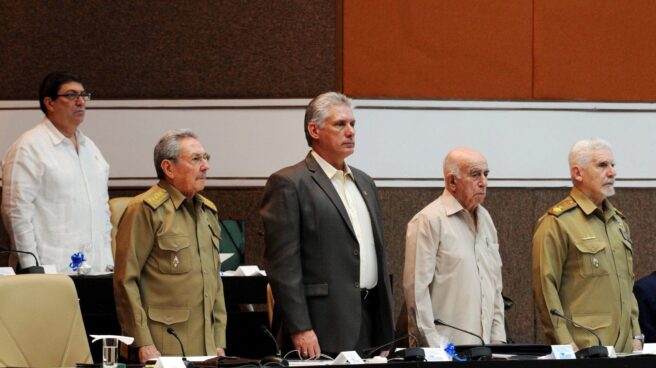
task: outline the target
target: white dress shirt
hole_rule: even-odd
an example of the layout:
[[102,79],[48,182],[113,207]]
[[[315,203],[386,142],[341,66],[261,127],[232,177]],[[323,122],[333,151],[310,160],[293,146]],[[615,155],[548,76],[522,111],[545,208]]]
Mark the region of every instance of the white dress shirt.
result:
[[441,196],[415,215],[408,225],[406,236],[406,248],[403,286],[410,319],[410,330],[425,338],[429,347],[439,347],[441,336],[457,345],[464,344],[480,344],[480,339],[445,326],[434,326],[434,319],[438,318],[444,322],[481,336],[486,343],[495,340],[505,341],[504,312],[502,289],[501,261],[496,229],[488,212],[480,204],[476,209],[476,224],[472,214],[464,208],[446,189]]
[[346,171],[339,170],[335,168],[314,151],[310,152],[331,181],[337,192],[347,212],[357,238],[359,244],[360,262],[360,279],[359,283],[361,288],[372,289],[377,285],[377,260],[373,233],[369,211],[363,198],[354,181],[352,173],[349,167],[345,164]]
[[[110,234],[111,226],[108,202],[108,186],[109,166],[95,144],[78,130],[76,135],[79,146],[78,154],[71,140],[66,137],[45,117],[42,122],[19,137],[9,149],[3,162],[2,201],[2,217],[11,239],[14,249],[32,252],[37,255],[40,264],[55,264],[58,272],[70,272],[71,254],[83,252],[94,272],[104,272],[108,265],[113,265]],[[30,255],[20,254],[19,259],[22,267],[34,266],[35,262]]]

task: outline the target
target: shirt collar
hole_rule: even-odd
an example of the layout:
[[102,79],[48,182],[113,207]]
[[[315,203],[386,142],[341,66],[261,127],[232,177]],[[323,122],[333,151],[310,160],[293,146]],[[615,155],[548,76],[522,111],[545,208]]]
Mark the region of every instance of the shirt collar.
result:
[[[67,139],[54,125],[46,116],[41,123],[44,125],[49,136],[54,145],[58,145]],[[78,128],[76,131],[76,137],[79,145],[83,144],[86,138]]]
[[464,208],[457,200],[452,194],[445,189],[442,194],[443,198],[443,204],[446,211],[447,216],[450,216],[461,211],[465,210]]
[[158,185],[167,191],[169,194],[176,210],[177,210],[180,206],[187,198],[169,182],[164,179],[159,181]]
[[587,215],[589,215],[599,208],[581,191],[574,186],[571,191],[570,195],[577,204],[583,211]]
[[[589,215],[600,209],[584,194],[584,193],[575,187],[573,187],[571,191],[570,195],[586,215]],[[607,200],[609,199],[604,199],[602,203],[602,208],[599,212],[603,218],[607,221],[616,213],[616,208]]]
[[[339,170],[334,167],[313,150],[310,152],[329,179],[332,179]],[[350,168],[345,162],[344,176],[353,179],[353,176]]]

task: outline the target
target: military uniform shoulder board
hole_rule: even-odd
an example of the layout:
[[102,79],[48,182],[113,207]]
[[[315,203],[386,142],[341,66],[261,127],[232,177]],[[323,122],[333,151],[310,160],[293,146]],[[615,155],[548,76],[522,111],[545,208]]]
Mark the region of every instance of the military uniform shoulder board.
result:
[[144,198],[144,202],[149,205],[152,209],[156,209],[168,200],[170,196],[168,192],[164,188],[158,187],[152,192],[147,194]]
[[218,213],[218,210],[216,206],[212,201],[201,195],[199,195],[199,197],[202,201],[204,205],[213,211],[213,212]]
[[619,209],[615,208],[615,212],[623,219],[627,219],[626,218],[623,214]]
[[548,213],[555,216],[559,216],[565,212],[576,207],[577,207],[577,203],[570,197],[568,197],[560,202],[556,205],[549,209]]

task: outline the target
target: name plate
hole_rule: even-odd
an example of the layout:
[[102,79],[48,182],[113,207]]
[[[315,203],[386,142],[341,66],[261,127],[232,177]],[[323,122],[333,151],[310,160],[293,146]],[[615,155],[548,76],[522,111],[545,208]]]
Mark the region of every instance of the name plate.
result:
[[0,276],[11,276],[15,275],[14,269],[11,267],[0,267]]
[[332,364],[336,365],[357,364],[364,364],[364,362],[360,356],[358,355],[356,351],[343,351],[336,357]]
[[186,368],[186,367],[181,357],[168,357],[160,356],[162,357],[158,357],[156,363],[155,368]]
[[571,345],[569,343],[564,345],[551,345],[552,353],[548,355],[548,359],[554,359],[558,360],[565,359],[576,359],[576,356]]
[[447,361],[451,361],[452,359],[446,352],[444,349],[440,348],[423,348],[425,355],[425,357],[426,361],[431,362]]

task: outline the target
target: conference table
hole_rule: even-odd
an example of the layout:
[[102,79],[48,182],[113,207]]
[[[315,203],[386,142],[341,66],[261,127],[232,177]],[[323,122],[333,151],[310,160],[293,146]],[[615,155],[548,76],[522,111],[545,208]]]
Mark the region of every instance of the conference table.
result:
[[[655,366],[656,362],[656,356],[633,356],[635,357],[568,360],[503,360],[475,361],[461,362],[457,361],[447,362],[405,362],[391,361],[386,364],[362,364],[357,366],[361,368],[462,368],[651,368]],[[257,361],[252,361],[240,360],[241,365],[236,364],[232,364],[228,361],[220,362],[218,366],[228,368],[247,367],[251,368],[258,367]],[[301,362],[292,361],[289,366],[298,367],[311,367],[315,368],[319,366],[315,363],[311,362],[305,365]],[[217,362],[214,360],[203,363],[194,362],[195,367],[217,367]],[[90,368],[101,367],[101,364],[79,364],[78,368]],[[333,367],[340,368],[353,367],[353,365],[330,365]],[[259,366],[261,367],[274,368],[279,366],[270,364]],[[143,367],[140,365],[129,365],[126,367]]]
[[[260,325],[268,325],[268,313],[261,308],[266,302],[267,277],[262,276],[248,277],[231,276],[222,278],[228,315],[227,338],[227,353],[230,355],[254,359],[272,354],[275,350],[274,343],[261,332]],[[641,368],[656,368],[656,356],[632,356],[632,357],[579,360],[503,360],[456,362],[413,362],[391,361],[384,366],[387,368],[449,368],[453,367],[474,368]],[[87,334],[120,334],[120,327],[117,320],[113,292],[112,275],[91,275],[71,276],[77,289],[82,314]],[[101,343],[90,345],[94,362],[102,362]],[[361,368],[380,368],[380,364],[363,364]],[[225,361],[222,366],[235,366],[229,361]],[[302,361],[293,364],[303,365]],[[317,363],[310,362],[315,368]],[[256,361],[250,359],[250,364]],[[273,367],[268,363],[266,367]],[[255,311],[250,310],[254,306]],[[95,365],[83,365],[91,367]]]

